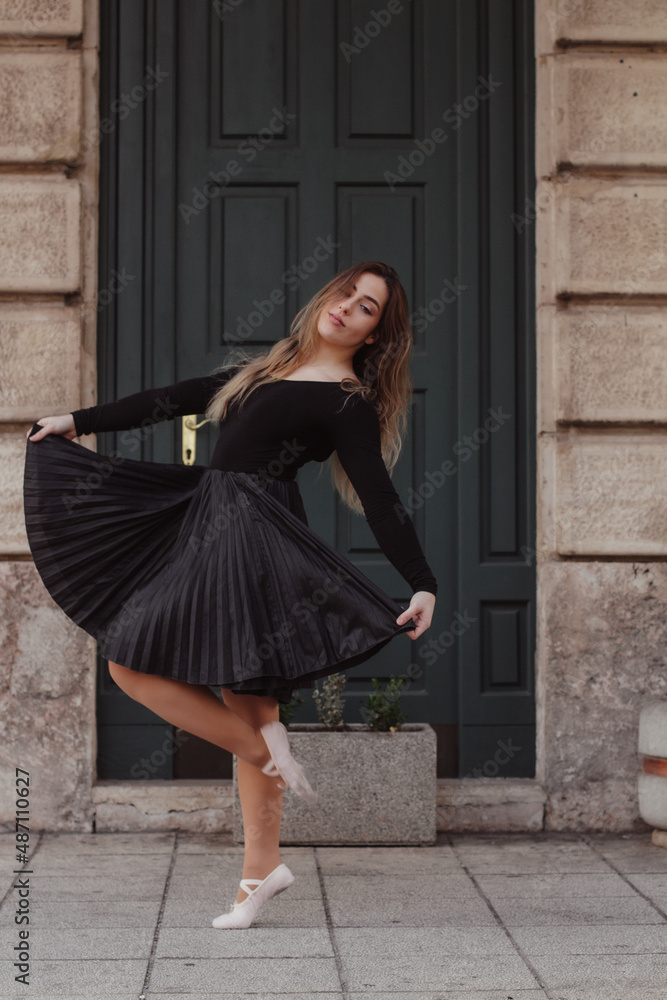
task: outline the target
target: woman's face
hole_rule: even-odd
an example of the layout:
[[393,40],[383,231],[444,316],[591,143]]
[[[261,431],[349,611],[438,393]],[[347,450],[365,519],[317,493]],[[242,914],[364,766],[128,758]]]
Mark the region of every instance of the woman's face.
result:
[[379,321],[389,296],[388,288],[383,278],[370,272],[364,272],[342,292],[336,293],[323,308],[318,318],[317,329],[321,336],[331,344],[356,348],[365,343],[372,343],[376,338],[373,332]]

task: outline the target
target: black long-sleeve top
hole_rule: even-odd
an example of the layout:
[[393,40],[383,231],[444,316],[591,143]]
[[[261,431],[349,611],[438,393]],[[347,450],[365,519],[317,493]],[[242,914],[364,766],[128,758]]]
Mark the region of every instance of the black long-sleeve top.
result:
[[[437,594],[437,583],[426,560],[413,525],[393,485],[382,456],[379,418],[373,405],[355,393],[352,399],[338,382],[281,380],[257,386],[240,409],[233,404],[219,426],[220,432],[209,467],[240,472],[260,472],[267,477],[294,479],[299,468],[310,461],[323,462],[335,451],[362,504],[367,521],[383,553],[414,590]],[[212,375],[184,380],[170,385],[140,391],[111,402],[72,411],[77,436],[100,432],[125,430],[191,414],[203,414],[216,391],[240,369],[238,365]]]

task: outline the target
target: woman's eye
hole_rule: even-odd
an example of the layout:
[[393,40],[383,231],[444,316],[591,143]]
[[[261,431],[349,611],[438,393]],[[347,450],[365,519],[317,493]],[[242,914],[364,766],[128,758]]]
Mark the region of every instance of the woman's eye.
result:
[[[362,303],[361,305],[362,307],[368,315],[372,315],[372,314],[371,310]],[[350,297],[352,293],[349,289],[344,292],[346,296]]]

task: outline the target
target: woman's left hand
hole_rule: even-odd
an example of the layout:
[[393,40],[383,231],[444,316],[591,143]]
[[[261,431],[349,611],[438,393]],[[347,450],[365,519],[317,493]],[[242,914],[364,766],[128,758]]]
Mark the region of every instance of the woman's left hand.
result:
[[397,618],[396,623],[401,625],[412,619],[418,628],[403,633],[414,640],[420,636],[430,625],[435,605],[436,597],[432,593],[424,591],[418,591],[413,594],[409,607]]

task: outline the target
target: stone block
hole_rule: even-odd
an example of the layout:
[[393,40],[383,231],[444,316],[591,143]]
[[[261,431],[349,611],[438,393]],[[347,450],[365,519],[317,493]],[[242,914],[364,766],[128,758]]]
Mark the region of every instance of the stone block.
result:
[[667,128],[667,61],[662,54],[632,55],[622,52],[613,55],[566,53],[548,62],[553,76],[553,102],[556,145],[554,163],[584,166],[664,167],[667,163],[667,148],[663,139]]
[[581,42],[599,42],[603,41],[627,43],[654,42],[667,42],[667,9],[661,0],[606,0],[537,0],[535,9],[536,33],[539,41],[538,52],[550,51],[558,40],[565,40]]
[[664,484],[667,480],[667,450],[663,434],[619,430],[609,433],[570,428],[559,441],[558,447],[555,518],[557,551],[562,555],[634,556],[638,558],[667,554],[667,537],[665,530]]
[[51,292],[62,293],[78,291],[80,284],[81,251],[80,246],[80,186],[76,180],[19,178],[5,175],[0,181],[0,227],[3,237],[0,247],[0,292]]
[[662,181],[650,181],[614,183],[604,180],[577,179],[554,186],[554,218],[545,226],[554,245],[555,263],[555,286],[552,290],[551,300],[557,296],[610,294],[619,295],[642,295],[667,294],[667,192]]
[[544,348],[544,363],[550,367],[542,372],[545,379],[554,378],[551,363],[556,366],[556,379],[554,413],[545,415],[545,429],[555,421],[631,421],[667,421],[667,330],[663,312],[651,307],[627,306],[611,303],[555,311],[544,325],[544,337],[550,341]]
[[33,422],[41,417],[70,412],[80,406],[80,316],[77,308],[16,307],[0,304],[0,422],[19,421]]
[[458,832],[494,832],[537,831],[543,829],[544,811],[546,797],[543,789],[534,779],[490,778],[473,779],[439,779],[437,798],[437,826],[439,831]]
[[16,44],[28,44],[32,39],[51,36],[61,36],[76,37],[83,32],[83,0],[0,0],[0,34],[9,36],[9,40]]
[[[319,723],[291,725],[288,730],[291,752],[307,773],[319,797],[314,805],[290,791],[283,796],[281,827],[281,844],[409,844],[434,843],[436,838],[436,733],[428,724],[406,723],[395,732],[374,732],[361,723],[349,723],[345,731],[327,730]],[[234,788],[235,802],[234,837],[240,843],[244,835],[236,775],[238,763],[234,757]],[[266,817],[267,826],[276,821],[270,810]]]
[[32,562],[0,562],[0,714],[3,721],[0,794],[0,824],[6,829],[13,829],[15,814],[15,766],[28,770],[30,777],[30,830],[89,830],[91,825],[90,789],[95,763],[94,704],[95,661],[93,640],[66,617],[46,591]]
[[214,833],[231,830],[233,807],[231,781],[221,781],[217,779],[183,779],[171,781],[157,779],[153,780],[125,782],[108,780],[99,781],[92,787],[92,804],[94,809],[97,832],[182,830],[197,833]]
[[22,425],[18,428],[5,427],[0,432],[0,555],[31,555],[26,532],[23,507],[23,480],[26,442],[25,435],[30,427]]
[[637,797],[638,752],[637,747],[639,711],[649,701],[667,697],[667,672],[665,668],[667,641],[667,564],[661,563],[547,561],[538,565],[538,612],[537,671],[541,705],[538,742],[542,781],[547,793],[546,829],[623,831],[643,828],[638,812]]
[[81,126],[82,76],[80,54],[73,51],[39,53],[5,52],[0,53],[0,159],[6,162],[74,162],[78,157]]

